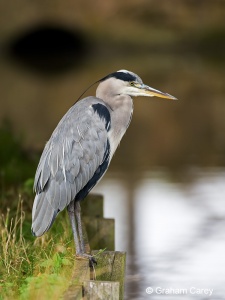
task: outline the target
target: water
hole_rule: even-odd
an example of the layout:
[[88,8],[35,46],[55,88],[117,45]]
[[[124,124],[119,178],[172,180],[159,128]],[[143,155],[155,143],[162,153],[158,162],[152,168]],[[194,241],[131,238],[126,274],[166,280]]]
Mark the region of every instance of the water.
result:
[[[206,299],[225,299],[225,287],[224,283],[225,273],[225,229],[225,171],[215,170],[197,174],[192,182],[171,182],[164,176],[143,174],[141,181],[126,188],[127,185],[122,178],[109,175],[94,190],[103,193],[105,197],[105,217],[116,219],[116,250],[127,251],[126,299],[195,299],[201,300]],[[146,287],[152,287],[153,291],[151,295],[146,293]],[[209,296],[209,289],[214,291]]]

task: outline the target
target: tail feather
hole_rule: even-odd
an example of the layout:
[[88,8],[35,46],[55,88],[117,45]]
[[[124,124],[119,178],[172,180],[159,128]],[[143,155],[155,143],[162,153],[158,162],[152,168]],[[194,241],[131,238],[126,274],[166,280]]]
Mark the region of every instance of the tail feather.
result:
[[47,196],[45,192],[36,195],[33,206],[32,217],[32,234],[35,236],[40,236],[44,234],[51,226],[59,211],[56,211],[52,206],[49,200],[46,196]]

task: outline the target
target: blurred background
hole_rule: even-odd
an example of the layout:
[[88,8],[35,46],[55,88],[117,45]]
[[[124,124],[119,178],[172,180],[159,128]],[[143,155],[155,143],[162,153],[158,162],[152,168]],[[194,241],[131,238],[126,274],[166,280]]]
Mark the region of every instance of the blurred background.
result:
[[[0,4],[0,95],[1,99],[0,120],[0,163],[1,189],[8,184],[20,184],[33,176],[43,147],[60,119],[90,84],[110,73],[123,68],[137,73],[147,85],[176,96],[180,101],[171,101],[154,98],[134,98],[134,113],[131,125],[113,159],[108,173],[94,191],[102,192],[105,197],[105,216],[116,218],[116,249],[127,251],[128,259],[126,295],[127,299],[170,299],[170,295],[146,294],[145,289],[149,286],[184,288],[213,288],[214,299],[224,299],[225,231],[225,86],[225,2],[221,0],[176,0],[172,1],[142,0],[109,1],[97,0],[33,1],[23,0],[15,2],[2,0]],[[189,295],[185,299],[204,299],[205,295]],[[96,87],[92,87],[85,95],[94,95]]]

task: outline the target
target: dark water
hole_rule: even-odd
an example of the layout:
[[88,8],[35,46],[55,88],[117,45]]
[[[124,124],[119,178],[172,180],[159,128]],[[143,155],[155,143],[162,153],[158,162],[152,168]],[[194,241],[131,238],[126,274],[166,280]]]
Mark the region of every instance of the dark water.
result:
[[[103,193],[105,197],[105,217],[116,218],[116,250],[127,251],[126,299],[211,299],[225,299],[225,287],[224,283],[225,273],[225,193],[225,170],[208,170],[199,173],[191,183],[170,182],[165,175],[160,173],[142,174],[142,179],[133,190],[128,190],[122,179],[117,175],[118,179],[111,178],[111,174],[96,187],[95,191]],[[152,287],[153,293],[148,295],[145,288]]]

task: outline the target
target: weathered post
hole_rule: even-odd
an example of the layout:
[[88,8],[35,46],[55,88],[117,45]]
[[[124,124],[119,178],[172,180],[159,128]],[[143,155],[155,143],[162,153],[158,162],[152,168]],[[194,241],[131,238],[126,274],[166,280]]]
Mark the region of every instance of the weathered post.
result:
[[85,201],[85,205],[81,205],[82,209],[82,213],[84,216],[84,231],[86,247],[86,251],[88,252],[92,249],[108,249],[105,251],[94,250],[90,252],[97,259],[97,265],[90,269],[88,260],[76,260],[74,272],[72,278],[72,284],[66,292],[64,296],[64,300],[95,300],[99,299],[106,300],[124,300],[124,294],[125,269],[126,261],[126,252],[108,251],[109,250],[114,250],[114,242],[115,238],[114,233],[114,220],[110,219],[103,219],[103,197],[100,195],[89,195]]

